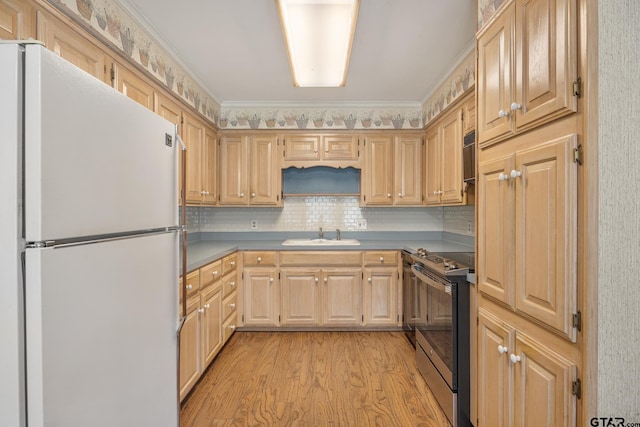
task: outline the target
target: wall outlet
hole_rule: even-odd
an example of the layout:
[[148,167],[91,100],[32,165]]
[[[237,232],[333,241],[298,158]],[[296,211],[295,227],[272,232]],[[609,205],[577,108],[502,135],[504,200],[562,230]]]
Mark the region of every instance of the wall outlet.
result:
[[359,230],[360,229],[367,229],[367,219],[361,218],[363,219],[359,219],[357,225]]
[[250,229],[252,230],[256,230],[258,229],[258,225],[257,220],[251,220],[250,223]]
[[467,224],[467,233],[470,234],[472,233],[472,223],[469,221]]

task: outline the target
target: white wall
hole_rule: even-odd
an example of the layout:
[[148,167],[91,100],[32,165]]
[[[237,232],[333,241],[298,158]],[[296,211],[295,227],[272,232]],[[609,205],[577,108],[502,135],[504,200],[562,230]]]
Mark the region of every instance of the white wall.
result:
[[598,394],[597,415],[601,417],[624,417],[627,422],[640,423],[640,196],[640,85],[640,2],[636,0],[599,0],[598,7],[599,105],[598,110],[599,124],[598,153],[599,159],[598,306]]

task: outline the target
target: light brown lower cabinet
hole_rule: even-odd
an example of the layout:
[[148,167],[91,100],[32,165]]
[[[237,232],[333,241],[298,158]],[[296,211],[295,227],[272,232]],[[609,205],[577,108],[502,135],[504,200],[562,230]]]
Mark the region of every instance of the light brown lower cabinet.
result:
[[180,400],[184,398],[196,383],[199,378],[202,371],[201,352],[200,353],[201,341],[201,317],[199,313],[200,305],[200,297],[197,295],[188,299],[187,304],[187,315],[180,334],[180,363],[179,370]]
[[323,269],[323,277],[322,281],[323,291],[323,296],[322,323],[326,325],[339,326],[360,325],[362,321],[362,287],[361,283],[362,272],[361,268],[352,268],[343,267],[339,268]]
[[244,324],[258,326],[279,326],[280,322],[279,318],[280,308],[280,283],[276,267],[248,267],[243,270],[244,282]]
[[201,324],[202,330],[202,354],[203,366],[207,366],[213,359],[222,346],[223,342],[222,329],[222,287],[219,282],[209,287],[201,293],[201,297],[199,312],[202,318]]
[[363,323],[366,325],[394,325],[398,323],[398,271],[397,267],[378,267],[374,268],[364,268],[363,297]]
[[481,307],[479,311],[478,338],[477,342],[478,384],[477,392],[478,406],[478,419],[475,427],[547,426],[570,427],[576,426],[576,397],[572,391],[577,375],[576,365],[561,355],[533,340],[513,326],[508,324]]

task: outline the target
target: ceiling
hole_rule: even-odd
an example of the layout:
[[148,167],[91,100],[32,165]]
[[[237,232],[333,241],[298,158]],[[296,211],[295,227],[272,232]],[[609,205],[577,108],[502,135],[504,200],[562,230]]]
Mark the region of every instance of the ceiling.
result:
[[254,102],[259,104],[284,103],[411,103],[424,101],[473,44],[475,29],[476,0],[361,0],[346,87],[340,88],[299,88],[293,86],[275,0],[121,0],[122,4],[153,30],[205,87],[221,104]]

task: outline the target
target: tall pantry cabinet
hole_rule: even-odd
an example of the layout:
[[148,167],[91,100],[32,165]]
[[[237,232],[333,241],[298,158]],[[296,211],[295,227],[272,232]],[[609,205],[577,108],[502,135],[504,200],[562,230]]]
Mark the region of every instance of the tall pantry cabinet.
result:
[[504,3],[487,25],[477,33],[477,127],[478,155],[477,192],[477,287],[479,293],[475,360],[476,368],[476,427],[540,425],[575,426],[579,423],[580,372],[582,347],[578,285],[578,209],[581,121],[576,90],[579,86],[577,51],[577,0],[512,0]]

